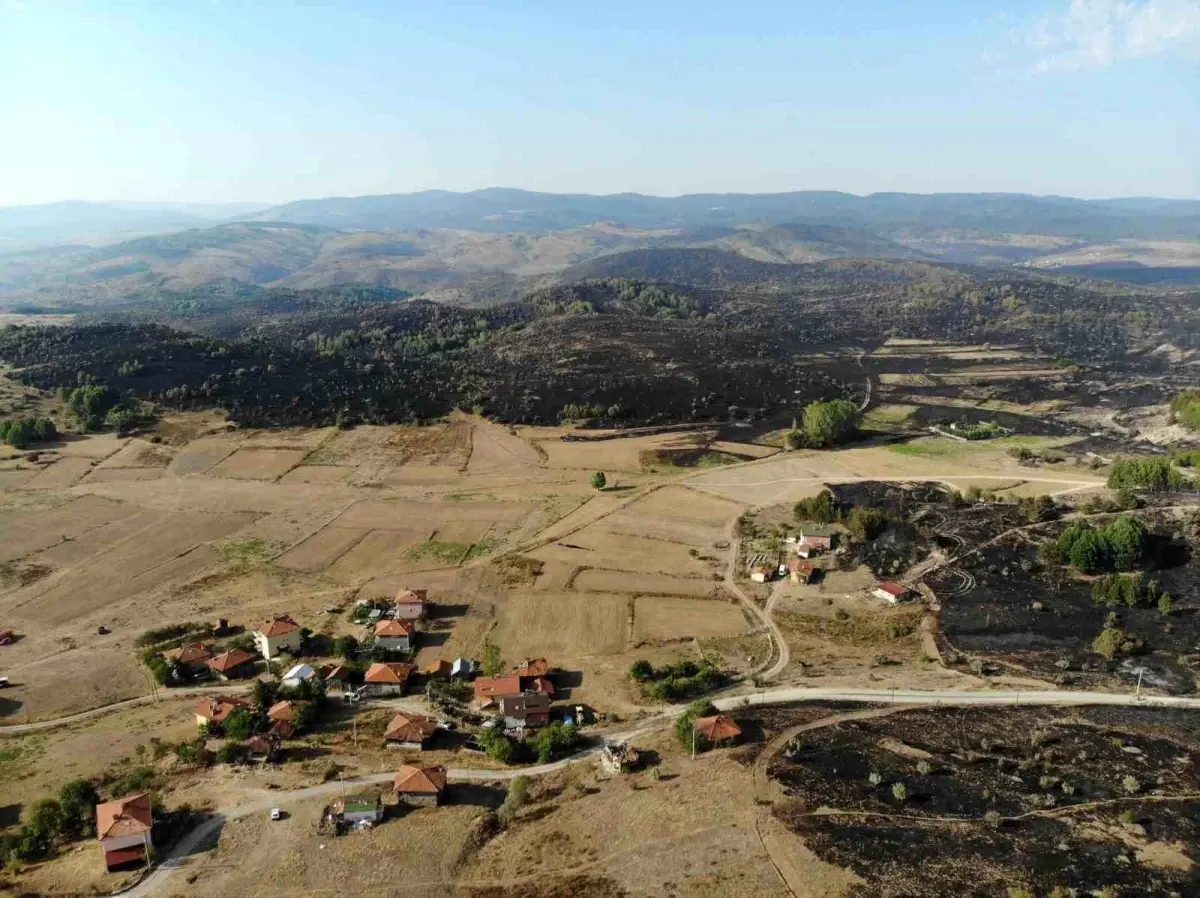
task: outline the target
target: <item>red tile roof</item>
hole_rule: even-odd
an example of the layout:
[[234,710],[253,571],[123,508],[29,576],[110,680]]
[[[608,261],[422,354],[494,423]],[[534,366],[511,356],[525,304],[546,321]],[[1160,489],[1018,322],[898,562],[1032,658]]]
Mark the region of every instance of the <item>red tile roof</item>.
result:
[[212,658],[211,653],[204,644],[196,642],[183,645],[179,647],[162,653],[164,658],[175,661],[181,664],[190,664],[206,662]]
[[549,673],[550,669],[548,662],[544,659],[527,660],[522,664],[513,669],[513,673],[521,678],[544,677]]
[[453,665],[448,661],[439,659],[431,663],[422,669],[422,673],[427,676],[447,676],[451,673]]
[[288,615],[277,615],[271,619],[263,622],[256,626],[255,631],[269,637],[278,637],[300,629],[298,624]]
[[693,723],[693,730],[703,736],[711,742],[717,742],[734,738],[741,735],[741,729],[732,719],[725,715],[720,714],[716,716],[696,719]]
[[800,559],[794,558],[789,560],[788,564],[789,570],[795,573],[810,574],[815,571],[815,565],[811,562]]
[[246,664],[254,662],[256,656],[240,648],[234,648],[208,661],[207,666],[216,672],[224,673]]
[[908,588],[893,582],[881,582],[876,588],[881,590],[897,598],[907,595],[910,591]]
[[473,683],[474,696],[477,700],[488,699],[503,695],[513,695],[521,693],[520,678],[515,676],[492,678],[478,678]]
[[415,629],[415,625],[410,621],[392,620],[380,620],[375,623],[374,634],[377,637],[392,637],[411,636]]
[[328,682],[334,681],[339,682],[343,682],[348,679],[349,671],[347,667],[343,664],[329,664],[322,667],[322,678]]
[[394,600],[396,604],[425,604],[427,601],[427,590],[415,590],[406,588],[402,588],[397,593]]
[[394,789],[395,793],[420,794],[440,794],[446,788],[447,776],[445,767],[440,766],[421,767],[407,766],[400,768],[396,775],[394,782]]
[[415,665],[405,662],[378,662],[371,665],[364,676],[364,682],[387,685],[403,685],[415,670]]
[[531,685],[532,690],[547,696],[553,697],[555,693],[555,689],[553,683],[544,677],[540,677],[534,679]]
[[276,703],[269,708],[267,714],[268,718],[273,721],[285,721],[294,723],[297,715],[303,702],[298,702],[287,700],[283,700]]
[[96,805],[97,833],[99,839],[149,834],[152,826],[152,811],[150,798],[147,793],[138,793]]
[[204,698],[196,708],[196,715],[218,724],[223,723],[233,711],[240,707],[247,707],[246,703],[236,698]]
[[385,740],[412,743],[421,743],[435,734],[438,728],[437,722],[430,718],[419,715],[409,714],[397,714],[390,722],[385,732]]

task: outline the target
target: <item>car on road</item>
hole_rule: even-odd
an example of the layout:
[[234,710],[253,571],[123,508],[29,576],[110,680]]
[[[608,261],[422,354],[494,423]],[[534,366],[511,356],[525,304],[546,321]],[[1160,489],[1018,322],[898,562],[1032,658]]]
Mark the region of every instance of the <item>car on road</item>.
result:
[[283,813],[282,809],[278,808],[273,808],[270,812],[270,820],[274,821],[278,821],[283,819]]

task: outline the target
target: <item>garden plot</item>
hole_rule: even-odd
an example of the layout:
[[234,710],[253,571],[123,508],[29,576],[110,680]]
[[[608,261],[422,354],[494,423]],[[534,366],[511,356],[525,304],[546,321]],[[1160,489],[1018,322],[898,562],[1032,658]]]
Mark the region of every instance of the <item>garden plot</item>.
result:
[[74,538],[93,529],[134,514],[139,510],[135,507],[96,496],[86,496],[53,508],[30,511],[0,511],[0,563],[14,560],[57,544],[65,538]]
[[253,449],[241,448],[215,465],[206,472],[210,476],[238,479],[274,481],[302,462],[306,454],[306,450],[292,449]]
[[365,538],[370,531],[364,528],[347,527],[330,525],[322,528],[289,550],[276,560],[276,564],[282,567],[304,572],[315,572],[323,570],[331,565],[360,541]]
[[234,453],[239,445],[230,438],[209,437],[198,439],[190,443],[176,455],[168,467],[168,472],[173,476],[181,476],[203,473]]
[[571,593],[556,594],[540,593],[536,595],[510,594],[496,603],[497,625],[491,638],[501,647],[506,658],[543,657],[570,659],[591,655],[620,653],[624,650],[628,628],[628,600],[625,596]]
[[721,601],[708,601],[662,596],[644,596],[635,600],[634,626],[635,636],[638,641],[666,640],[726,636],[740,634],[749,629],[745,617],[737,605]]
[[83,457],[64,457],[38,472],[35,476],[23,483],[20,488],[26,490],[56,490],[68,488],[92,470],[93,460]]
[[709,579],[672,577],[663,575],[601,569],[586,569],[578,573],[573,580],[574,589],[585,592],[648,594],[705,598],[711,596],[720,585]]

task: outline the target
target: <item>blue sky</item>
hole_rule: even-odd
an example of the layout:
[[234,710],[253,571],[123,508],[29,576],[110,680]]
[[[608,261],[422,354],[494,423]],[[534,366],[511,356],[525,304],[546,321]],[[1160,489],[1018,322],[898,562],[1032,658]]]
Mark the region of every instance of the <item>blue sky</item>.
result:
[[656,193],[837,189],[849,191],[1020,191],[1084,196],[1147,195],[1200,197],[1200,0],[941,0],[809,2],[805,0],[542,2],[347,2],[325,5],[281,3],[0,0],[0,206],[61,200],[284,201],[307,197],[507,186],[554,191]]

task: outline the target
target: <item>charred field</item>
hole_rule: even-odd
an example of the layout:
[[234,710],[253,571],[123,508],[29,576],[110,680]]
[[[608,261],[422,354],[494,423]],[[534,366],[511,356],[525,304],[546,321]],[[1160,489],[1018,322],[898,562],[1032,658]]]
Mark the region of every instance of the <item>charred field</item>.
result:
[[1200,888],[1200,874],[1188,855],[1200,841],[1200,775],[1196,763],[1200,734],[1186,711],[1018,709],[934,709],[902,711],[872,720],[849,721],[799,734],[768,764],[767,773],[786,795],[773,812],[824,861],[850,868],[866,881],[850,894],[949,898],[993,896],[1022,888],[1040,896],[1059,886],[1085,894],[1112,887],[1122,896],[1188,895]]
[[[947,513],[951,522],[941,529],[980,549],[956,555],[952,563],[931,573],[925,580],[940,600],[939,629],[945,655],[963,662],[970,659],[1016,672],[1034,673],[1065,685],[1132,685],[1141,670],[1145,683],[1173,693],[1195,693],[1200,649],[1200,564],[1193,550],[1195,544],[1181,532],[1178,520],[1150,509],[1141,514],[1152,529],[1151,551],[1140,568],[1173,598],[1174,608],[1166,615],[1156,607],[1109,607],[1096,604],[1091,591],[1099,575],[1085,576],[1066,566],[1046,562],[1039,554],[1040,546],[1056,537],[1066,525],[1062,520],[1033,525],[1022,519],[1014,506],[979,505]],[[1093,643],[1112,613],[1121,629],[1139,640],[1142,648],[1136,654],[1109,660],[1093,650]],[[1096,515],[1099,522],[1114,516]]]

